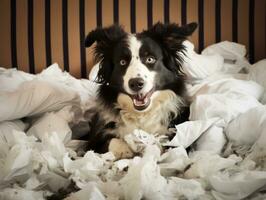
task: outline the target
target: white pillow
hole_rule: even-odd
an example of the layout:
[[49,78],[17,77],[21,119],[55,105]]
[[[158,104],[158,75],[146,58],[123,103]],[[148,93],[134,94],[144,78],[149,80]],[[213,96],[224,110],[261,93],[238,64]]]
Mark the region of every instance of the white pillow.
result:
[[70,105],[80,105],[80,98],[76,92],[68,88],[58,84],[53,83],[53,84],[43,81],[33,80],[22,83],[15,91],[7,92],[0,92],[0,121],[19,119],[28,116],[38,115],[46,112],[59,110],[65,106]]

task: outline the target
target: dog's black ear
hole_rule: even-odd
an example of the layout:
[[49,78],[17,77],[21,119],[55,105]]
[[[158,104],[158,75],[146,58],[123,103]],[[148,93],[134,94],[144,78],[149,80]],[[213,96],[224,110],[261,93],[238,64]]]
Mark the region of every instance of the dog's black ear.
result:
[[86,47],[90,47],[95,41],[96,43],[94,50],[95,61],[100,62],[98,75],[96,81],[99,83],[108,83],[113,69],[113,65],[112,61],[113,55],[113,49],[116,43],[120,41],[121,41],[121,39],[125,38],[127,34],[126,33],[121,26],[115,25],[114,25],[104,28],[97,28],[89,33],[86,38],[85,41],[85,45]]
[[140,33],[140,36],[149,37],[153,39],[155,41],[162,47],[164,55],[164,60],[166,67],[175,72],[178,73],[180,72],[181,65],[183,61],[183,55],[185,55],[185,48],[183,44],[183,43],[187,38],[189,36],[194,32],[197,27],[197,23],[192,23],[182,26],[180,26],[174,23],[168,24],[163,24],[159,22],[154,25],[154,26],[147,30]]
[[167,40],[173,40],[180,41],[184,40],[194,32],[197,27],[197,23],[194,22],[183,26],[179,26],[179,25],[174,23],[168,24],[163,24],[160,22],[159,22],[147,30],[142,32],[141,34],[147,35],[151,37],[156,40],[166,41]]
[[101,43],[105,43],[110,46],[109,44],[115,42],[119,40],[126,35],[126,34],[122,27],[116,24],[105,28],[101,28],[99,27],[92,31],[88,34],[85,40],[85,45],[86,47],[90,47],[94,42]]

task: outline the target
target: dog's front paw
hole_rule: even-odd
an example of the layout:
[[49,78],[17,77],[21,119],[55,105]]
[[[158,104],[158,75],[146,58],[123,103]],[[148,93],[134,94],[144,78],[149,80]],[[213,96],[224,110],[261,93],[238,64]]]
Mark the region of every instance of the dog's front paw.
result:
[[129,147],[127,143],[120,139],[114,138],[112,139],[111,140],[109,144],[108,149],[108,150],[113,153],[116,159],[128,158],[132,158],[134,154],[130,148]]

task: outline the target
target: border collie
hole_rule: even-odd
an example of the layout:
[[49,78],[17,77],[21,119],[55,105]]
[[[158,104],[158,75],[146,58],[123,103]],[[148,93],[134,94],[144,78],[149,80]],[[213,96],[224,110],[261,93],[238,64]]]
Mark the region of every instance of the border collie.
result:
[[86,139],[90,142],[90,148],[100,152],[104,149],[113,151],[117,157],[126,157],[131,155],[122,140],[113,139],[108,143],[112,137],[123,139],[126,134],[132,133],[134,129],[141,129],[151,134],[165,134],[169,133],[168,129],[171,124],[177,124],[183,121],[188,115],[186,111],[188,107],[188,99],[186,95],[185,80],[185,76],[182,71],[181,65],[185,54],[185,48],[182,43],[193,33],[198,24],[193,23],[183,26],[179,26],[176,24],[166,24],[158,23],[149,29],[137,34],[130,34],[125,32],[121,26],[115,25],[105,28],[98,28],[90,32],[87,37],[85,43],[86,47],[90,47],[95,41],[96,43],[94,50],[95,61],[100,63],[98,75],[96,81],[101,84],[98,93],[98,100],[96,108],[87,111],[87,116],[90,116],[90,123],[91,129]]

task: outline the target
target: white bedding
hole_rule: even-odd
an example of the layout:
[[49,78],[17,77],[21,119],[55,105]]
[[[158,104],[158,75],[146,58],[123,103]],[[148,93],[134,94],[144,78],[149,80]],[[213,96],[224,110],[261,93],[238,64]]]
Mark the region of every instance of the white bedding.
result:
[[[132,149],[140,155],[130,159],[116,160],[111,153],[99,154],[89,151],[83,157],[79,157],[79,152],[73,151],[83,142],[71,141],[71,125],[81,119],[82,112],[93,103],[98,85],[89,80],[79,80],[60,70],[56,63],[37,75],[31,75],[12,69],[0,69],[0,199],[11,200],[17,199],[40,200],[56,192],[61,188],[66,188],[72,180],[81,190],[68,196],[67,200],[108,199],[178,199],[249,199],[264,199],[266,186],[266,115],[265,96],[266,59],[251,66],[244,57],[246,51],[244,47],[238,44],[228,42],[224,42],[210,46],[203,51],[203,55],[196,54],[191,43],[187,42],[189,55],[185,65],[187,74],[190,78],[188,89],[192,99],[190,121],[176,126],[176,135],[170,142],[164,137],[155,137],[138,129],[126,137],[126,141]],[[19,119],[30,116],[30,120],[25,123]],[[160,150],[164,146],[171,146],[169,150],[164,152]],[[188,154],[184,148],[191,147],[192,151]],[[240,73],[244,70],[249,74]],[[91,79],[96,78],[90,74]]]

